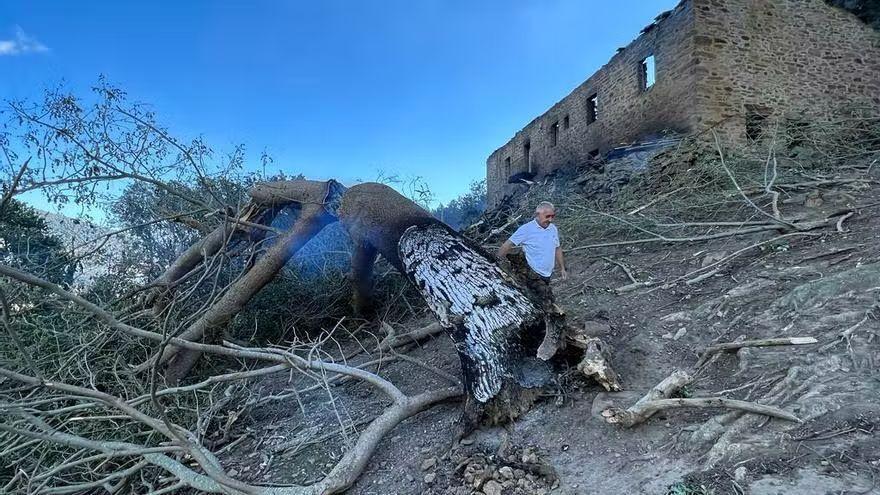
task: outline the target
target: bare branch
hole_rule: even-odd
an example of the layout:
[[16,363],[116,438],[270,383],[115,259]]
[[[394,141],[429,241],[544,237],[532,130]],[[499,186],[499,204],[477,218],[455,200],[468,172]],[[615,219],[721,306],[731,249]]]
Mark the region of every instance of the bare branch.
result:
[[23,175],[27,169],[31,158],[29,157],[24,163],[18,172],[13,178],[6,192],[0,201],[0,214],[1,216],[11,198],[17,194],[16,190]]
[[[717,152],[719,156],[720,164],[722,168],[728,176],[732,183],[743,199],[759,213],[780,224],[792,229],[797,230],[797,227],[789,222],[781,218],[777,218],[773,215],[766,212],[755,204],[748,196],[739,185],[734,175],[726,165],[717,132],[713,128],[712,132],[714,139]],[[766,190],[769,186],[765,186]]]

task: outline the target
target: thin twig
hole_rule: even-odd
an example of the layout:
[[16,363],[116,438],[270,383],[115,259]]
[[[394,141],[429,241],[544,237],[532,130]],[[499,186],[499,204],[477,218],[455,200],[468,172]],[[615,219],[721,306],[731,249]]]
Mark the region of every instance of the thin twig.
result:
[[844,221],[853,216],[856,213],[851,211],[840,217],[836,223],[836,228],[837,232],[842,233],[844,232],[843,225]]
[[634,276],[631,270],[624,264],[618,261],[612,259],[608,257],[602,257],[602,259],[617,266],[621,268],[630,280],[632,284],[639,284],[639,282]]

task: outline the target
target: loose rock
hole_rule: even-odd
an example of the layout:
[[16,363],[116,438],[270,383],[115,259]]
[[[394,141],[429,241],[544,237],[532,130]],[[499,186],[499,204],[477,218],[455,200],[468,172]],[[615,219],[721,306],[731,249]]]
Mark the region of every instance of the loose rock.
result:
[[426,459],[422,462],[421,467],[421,471],[426,471],[431,469],[435,467],[437,463],[437,461],[436,457],[432,457],[427,459]]
[[501,495],[502,491],[502,485],[497,482],[498,481],[492,480],[488,480],[482,488],[482,492],[486,495]]

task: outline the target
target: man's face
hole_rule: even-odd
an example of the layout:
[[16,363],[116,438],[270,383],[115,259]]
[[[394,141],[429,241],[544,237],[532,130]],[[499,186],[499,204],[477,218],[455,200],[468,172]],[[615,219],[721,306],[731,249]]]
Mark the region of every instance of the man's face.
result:
[[554,210],[550,209],[542,209],[537,212],[536,216],[536,220],[539,225],[543,228],[547,228],[555,219],[556,214]]

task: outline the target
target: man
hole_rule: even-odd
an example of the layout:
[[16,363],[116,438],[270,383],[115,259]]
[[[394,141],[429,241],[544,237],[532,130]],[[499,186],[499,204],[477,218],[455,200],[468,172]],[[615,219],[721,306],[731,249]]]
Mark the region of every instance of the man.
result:
[[548,202],[542,202],[536,207],[534,220],[519,227],[509,239],[502,244],[498,251],[498,258],[504,261],[514,246],[522,246],[528,267],[519,269],[517,275],[527,287],[538,299],[547,316],[545,338],[538,350],[538,357],[547,361],[557,350],[560,330],[563,324],[564,314],[555,303],[550,284],[550,278],[555,266],[559,266],[561,279],[567,279],[567,274],[563,256],[559,241],[558,229],[553,224],[556,214],[554,205]]

